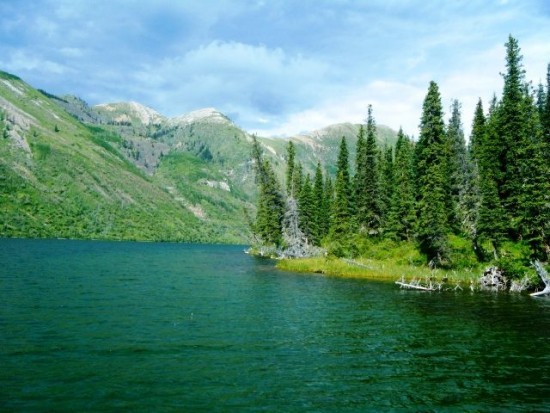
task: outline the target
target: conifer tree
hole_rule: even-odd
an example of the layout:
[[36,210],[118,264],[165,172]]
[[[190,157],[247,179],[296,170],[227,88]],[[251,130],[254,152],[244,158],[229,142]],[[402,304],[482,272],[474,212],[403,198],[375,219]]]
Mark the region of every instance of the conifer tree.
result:
[[550,158],[550,62],[547,68],[547,80],[544,106],[543,113],[541,117],[541,121],[543,133],[543,138],[546,148],[546,154],[547,159]]
[[317,231],[314,213],[313,195],[310,176],[307,174],[301,189],[298,202],[299,218],[299,224],[302,231],[304,233],[310,244],[316,244],[316,235]]
[[356,168],[355,174],[353,178],[353,196],[352,203],[354,207],[352,213],[357,224],[361,227],[362,222],[360,217],[363,208],[360,206],[366,196],[364,185],[366,177],[366,152],[365,131],[363,125],[361,124],[358,131],[356,147],[356,158],[355,162]]
[[296,193],[294,189],[294,185],[295,160],[296,152],[295,147],[292,141],[289,141],[287,147],[287,159],[286,182],[286,192],[288,196],[296,197]]
[[545,157],[545,145],[538,110],[531,96],[526,94],[523,101],[524,129],[527,134],[517,159],[521,166],[517,170],[521,184],[510,197],[518,207],[517,216],[517,228],[521,238],[529,243],[535,258],[546,260],[548,256],[548,244],[550,224],[550,164],[549,159]]
[[284,202],[284,196],[280,188],[273,170],[268,160],[263,159],[263,154],[260,146],[255,136],[253,138],[252,155],[255,167],[256,175],[256,180],[259,185],[258,203],[256,220],[252,229],[256,236],[266,245],[274,245],[279,246],[282,241],[282,221],[285,207]]
[[546,101],[546,95],[543,84],[539,83],[536,93],[536,105],[538,113],[539,119],[542,121],[544,114],[545,105]]
[[337,164],[337,173],[334,191],[335,195],[332,205],[330,234],[333,239],[339,240],[348,236],[351,230],[351,191],[348,156],[349,157],[345,136],[341,141]]
[[382,225],[385,225],[388,218],[389,213],[394,190],[394,171],[393,148],[386,144],[382,153],[381,152],[380,175],[380,199],[381,219]]
[[292,196],[297,199],[298,199],[299,195],[301,192],[302,187],[303,183],[303,169],[301,163],[295,163],[294,168],[292,180]]
[[255,231],[264,244],[271,245],[280,246],[282,241],[282,221],[285,207],[284,196],[280,188],[273,170],[268,160],[264,160],[262,168],[265,177],[260,185],[260,189],[258,197],[258,205],[256,222],[255,227]]
[[449,195],[447,204],[449,224],[454,231],[458,231],[461,227],[461,223],[466,211],[459,209],[463,203],[461,197],[465,190],[466,184],[466,178],[468,167],[465,141],[461,118],[461,106],[458,100],[453,100],[451,107],[451,116],[447,130],[447,141],[449,146],[448,159],[448,170],[447,174],[449,186]]
[[[503,74],[504,84],[502,99],[497,109],[497,115],[496,131],[500,141],[500,148],[499,155],[501,178],[497,183],[500,197],[503,205],[513,223],[517,217],[518,211],[518,198],[514,195],[519,193],[522,184],[520,176],[520,171],[523,163],[522,158],[522,150],[528,138],[525,121],[526,115],[524,101],[525,97],[524,80],[525,72],[522,65],[522,58],[518,41],[510,35],[506,47],[506,65],[507,71]],[[515,232],[515,228],[510,228]]]
[[314,179],[313,190],[313,219],[316,232],[314,235],[315,245],[320,245],[321,240],[327,235],[329,214],[325,208],[326,204],[325,200],[324,183],[323,175],[320,162],[318,162],[317,165]]
[[332,224],[332,220],[331,216],[332,212],[334,197],[334,186],[331,177],[327,172],[325,180],[324,187],[323,210],[322,214],[324,218],[323,221],[322,230],[323,238],[327,236],[330,232],[330,229]]
[[[491,242],[493,249],[493,254],[495,259],[499,258],[500,247],[506,235],[506,226],[502,217],[506,215],[498,194],[496,183],[490,175],[486,175],[480,174],[480,202],[477,220],[477,236],[483,240],[485,239]],[[477,253],[482,255],[482,252]]]
[[486,121],[485,116],[483,110],[483,105],[480,97],[476,106],[469,143],[469,151],[471,156],[473,160],[479,161],[480,157],[481,145],[485,140],[486,128]]
[[415,162],[417,178],[417,211],[418,215],[417,228],[417,237],[421,251],[426,254],[429,262],[437,265],[447,258],[448,250],[447,235],[449,230],[447,213],[445,209],[447,193],[447,179],[445,175],[448,169],[447,162],[447,144],[440,93],[437,84],[432,81],[429,86],[428,92],[423,104],[423,110],[420,125],[420,136],[415,148]]
[[372,106],[368,105],[368,112],[365,144],[361,149],[361,153],[357,153],[358,165],[356,166],[358,177],[355,184],[356,192],[356,205],[357,223],[360,229],[372,234],[376,234],[379,232],[381,223],[381,211],[380,188],[378,162],[378,150],[376,142],[376,127],[374,118],[372,114]]
[[389,237],[398,240],[412,240],[414,227],[416,219],[415,206],[415,195],[413,165],[413,150],[412,143],[400,127],[398,134],[397,142],[395,148],[395,158],[394,175],[395,187],[391,199],[386,228],[386,232]]

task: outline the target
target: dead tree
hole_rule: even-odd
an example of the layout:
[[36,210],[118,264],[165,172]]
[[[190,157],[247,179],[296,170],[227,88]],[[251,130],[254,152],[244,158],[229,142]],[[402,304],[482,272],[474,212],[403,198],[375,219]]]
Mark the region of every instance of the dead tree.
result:
[[537,273],[540,277],[545,285],[545,288],[541,291],[530,294],[532,296],[536,296],[549,295],[550,293],[550,278],[547,272],[542,265],[537,259],[533,264],[535,268]]

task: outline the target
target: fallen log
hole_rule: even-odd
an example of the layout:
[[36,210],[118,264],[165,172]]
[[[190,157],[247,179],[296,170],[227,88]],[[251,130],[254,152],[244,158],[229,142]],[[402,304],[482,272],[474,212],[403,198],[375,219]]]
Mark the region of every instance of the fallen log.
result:
[[431,287],[426,287],[416,284],[411,284],[399,281],[396,281],[394,282],[402,287],[400,288],[416,289],[424,291],[435,291],[435,289]]
[[542,280],[545,285],[545,288],[541,291],[530,294],[531,296],[535,296],[550,295],[550,278],[547,272],[543,267],[541,263],[540,263],[537,259],[533,264],[537,273]]

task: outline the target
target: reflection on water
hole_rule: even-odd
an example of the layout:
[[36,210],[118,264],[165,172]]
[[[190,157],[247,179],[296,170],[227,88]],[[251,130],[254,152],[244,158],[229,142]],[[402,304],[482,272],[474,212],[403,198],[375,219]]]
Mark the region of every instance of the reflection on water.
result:
[[550,411],[547,393],[550,382],[550,300],[505,294],[431,293],[398,290],[393,284],[291,274],[274,271],[272,263],[242,254],[243,247],[198,245],[14,240],[0,241],[0,410],[11,411],[316,411],[515,411]]

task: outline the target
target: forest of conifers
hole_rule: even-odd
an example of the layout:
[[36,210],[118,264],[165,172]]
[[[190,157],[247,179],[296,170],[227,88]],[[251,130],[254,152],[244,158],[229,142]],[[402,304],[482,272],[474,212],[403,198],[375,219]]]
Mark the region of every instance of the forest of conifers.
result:
[[453,268],[451,236],[467,240],[478,262],[497,261],[506,255],[505,245],[520,245],[527,263],[532,259],[548,261],[550,250],[550,63],[545,85],[534,86],[526,81],[519,42],[510,35],[506,44],[506,68],[503,74],[504,85],[500,98],[493,96],[485,105],[480,98],[476,107],[470,136],[466,144],[461,118],[461,104],[456,100],[452,101],[450,119],[445,122],[439,87],[432,80],[423,103],[419,138],[414,141],[400,130],[395,147],[380,148],[376,143],[376,130],[372,106],[368,107],[366,126],[361,127],[358,135],[354,174],[350,169],[350,161],[346,139],[342,137],[335,177],[329,176],[319,162],[314,177],[304,176],[301,166],[295,162],[295,148],[291,141],[288,145],[286,178],[283,186],[279,183],[268,161],[263,159],[259,144],[255,142],[253,157],[255,162],[259,188],[258,209],[252,228],[259,245],[271,246],[289,257],[312,255],[320,247],[337,256],[351,256],[361,254],[353,244],[361,236],[376,242],[387,240],[414,243],[431,267]]

